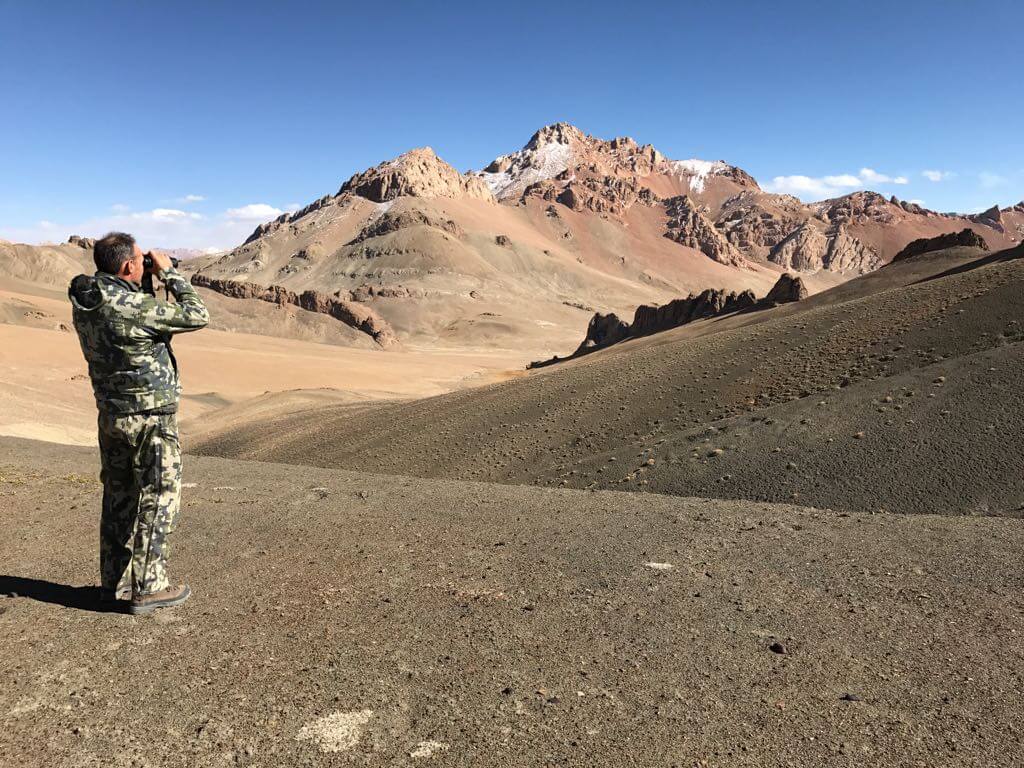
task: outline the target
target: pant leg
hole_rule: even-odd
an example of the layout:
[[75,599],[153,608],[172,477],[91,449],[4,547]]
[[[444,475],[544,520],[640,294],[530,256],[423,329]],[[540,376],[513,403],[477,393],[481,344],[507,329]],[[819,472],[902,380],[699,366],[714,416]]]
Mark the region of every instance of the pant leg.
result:
[[133,592],[137,596],[159,591],[169,587],[166,568],[170,548],[169,537],[176,526],[180,508],[181,462],[176,415],[142,416],[135,457],[135,473],[139,491],[139,502],[133,547]]
[[100,564],[101,586],[121,596],[130,596],[132,591],[131,573],[134,530],[139,500],[134,468],[135,447],[131,434],[125,431],[124,419],[100,413],[98,420],[98,436],[101,460],[101,478],[103,485],[103,496],[100,526]]

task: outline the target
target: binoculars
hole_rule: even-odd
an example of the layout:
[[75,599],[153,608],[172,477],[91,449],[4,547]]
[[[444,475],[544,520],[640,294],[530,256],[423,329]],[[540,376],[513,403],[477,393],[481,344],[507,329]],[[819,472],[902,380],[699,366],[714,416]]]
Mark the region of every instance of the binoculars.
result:
[[[153,268],[153,261],[150,253],[146,253],[144,256],[144,268],[147,273],[151,272]],[[173,257],[169,257],[172,265],[176,269],[180,263],[179,259]]]

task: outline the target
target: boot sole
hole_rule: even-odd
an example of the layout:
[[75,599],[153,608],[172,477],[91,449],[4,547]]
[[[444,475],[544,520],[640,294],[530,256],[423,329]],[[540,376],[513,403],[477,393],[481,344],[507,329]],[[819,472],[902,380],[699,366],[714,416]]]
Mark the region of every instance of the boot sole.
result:
[[143,605],[129,604],[127,612],[132,615],[145,615],[162,608],[173,607],[181,604],[187,601],[191,595],[191,589],[187,585],[185,591],[180,595],[176,597],[150,602]]

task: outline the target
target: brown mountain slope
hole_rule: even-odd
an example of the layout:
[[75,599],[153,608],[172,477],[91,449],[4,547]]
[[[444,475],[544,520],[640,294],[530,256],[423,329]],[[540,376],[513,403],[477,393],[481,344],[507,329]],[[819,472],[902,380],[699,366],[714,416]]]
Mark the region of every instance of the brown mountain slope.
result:
[[353,414],[324,409],[242,427],[229,421],[199,440],[199,452],[427,476],[609,488],[635,488],[672,493],[777,499],[848,509],[1018,514],[1024,491],[1020,372],[1024,314],[1024,259],[1010,258],[934,279],[926,279],[979,260],[975,249],[954,249],[909,259],[800,302],[761,312],[696,322],[672,331],[624,343],[516,381]]

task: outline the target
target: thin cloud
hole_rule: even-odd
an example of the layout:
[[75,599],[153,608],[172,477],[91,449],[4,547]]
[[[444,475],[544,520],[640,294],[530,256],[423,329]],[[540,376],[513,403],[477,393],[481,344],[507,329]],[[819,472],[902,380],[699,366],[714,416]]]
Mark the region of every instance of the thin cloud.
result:
[[179,204],[188,204],[202,202],[207,199],[204,195],[194,194],[188,194],[176,199],[173,201]]
[[984,171],[978,174],[979,180],[982,188],[989,189],[995,188],[1006,184],[1010,181],[1006,177],[992,172]]
[[922,176],[932,182],[939,182],[951,178],[955,175],[953,172],[940,170],[922,170]]
[[266,221],[282,215],[285,211],[265,203],[254,203],[235,208],[228,209],[225,213],[226,218],[241,221]]
[[151,219],[163,220],[186,219],[198,220],[204,218],[201,214],[174,209],[161,208],[157,208],[147,212],[132,213],[131,216],[136,219]]

